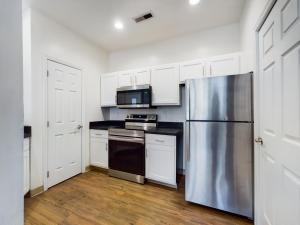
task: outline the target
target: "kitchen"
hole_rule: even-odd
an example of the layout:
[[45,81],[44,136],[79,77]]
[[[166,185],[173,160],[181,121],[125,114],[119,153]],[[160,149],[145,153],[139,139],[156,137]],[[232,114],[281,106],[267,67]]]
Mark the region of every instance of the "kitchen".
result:
[[[0,113],[1,123],[6,131],[1,147],[4,154],[0,157],[3,168],[10,170],[12,176],[1,175],[7,182],[2,182],[1,197],[4,206],[13,203],[13,207],[4,207],[0,214],[0,224],[8,225],[33,224],[242,224],[294,225],[300,223],[299,204],[300,183],[299,150],[300,131],[299,80],[300,0],[161,0],[114,0],[110,1],[100,0],[77,1],[67,0],[23,0],[21,5],[20,0],[4,1],[3,19],[15,15],[11,25],[4,22],[2,27],[17,25],[17,34],[7,28],[2,37],[13,35],[1,47],[14,49],[11,54],[2,55],[2,70],[16,76],[13,84],[3,78],[3,96],[11,95],[11,103],[2,98],[8,108]],[[9,67],[13,61],[15,68]]]

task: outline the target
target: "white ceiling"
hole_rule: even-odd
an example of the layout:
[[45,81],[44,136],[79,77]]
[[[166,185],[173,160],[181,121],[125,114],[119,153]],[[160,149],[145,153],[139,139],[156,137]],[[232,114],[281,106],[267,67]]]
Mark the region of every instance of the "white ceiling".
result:
[[[246,0],[201,0],[200,4],[196,6],[190,6],[187,0],[31,0],[31,6],[59,22],[103,48],[109,51],[113,51],[137,46],[200,30],[232,23],[239,21],[244,4]],[[151,10],[155,18],[136,24],[132,18],[138,16]],[[116,19],[123,21],[124,25],[124,30],[118,32],[113,26]]]

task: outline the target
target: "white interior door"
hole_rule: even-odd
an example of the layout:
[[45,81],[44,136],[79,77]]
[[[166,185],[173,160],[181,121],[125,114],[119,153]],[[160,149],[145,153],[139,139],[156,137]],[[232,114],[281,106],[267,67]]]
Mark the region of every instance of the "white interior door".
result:
[[300,0],[278,0],[259,33],[260,57],[260,133],[263,140],[260,153],[260,197],[259,195],[260,203],[259,224],[264,225],[300,225],[300,17]]
[[48,188],[71,177],[81,173],[81,123],[82,125],[81,116],[82,107],[81,100],[81,71],[52,61],[48,61]]

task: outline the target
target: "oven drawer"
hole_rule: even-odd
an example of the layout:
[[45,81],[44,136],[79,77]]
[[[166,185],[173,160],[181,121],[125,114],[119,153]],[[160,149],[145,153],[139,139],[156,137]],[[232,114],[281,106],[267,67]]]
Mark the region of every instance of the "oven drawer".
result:
[[108,131],[106,130],[90,130],[90,136],[93,137],[104,138],[108,138]]
[[150,134],[146,134],[146,144],[153,144],[169,146],[176,146],[176,138],[175,136],[165,135]]

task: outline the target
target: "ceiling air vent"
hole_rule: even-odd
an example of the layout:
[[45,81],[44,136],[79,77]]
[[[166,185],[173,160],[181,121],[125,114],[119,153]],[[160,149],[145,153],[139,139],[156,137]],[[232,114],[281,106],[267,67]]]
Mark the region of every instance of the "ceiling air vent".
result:
[[153,18],[153,14],[150,12],[148,13],[147,13],[141,16],[134,18],[135,22],[138,23],[149,19]]

